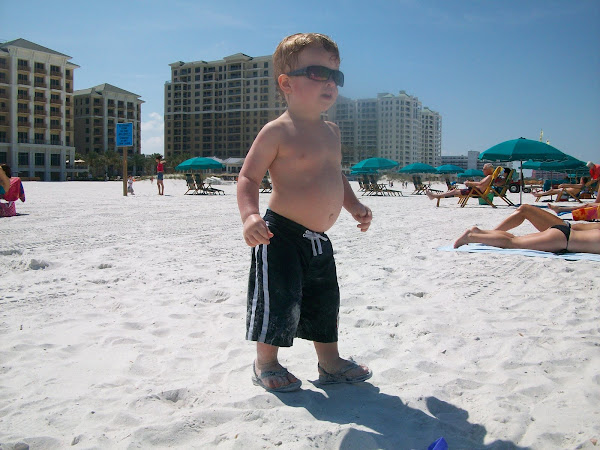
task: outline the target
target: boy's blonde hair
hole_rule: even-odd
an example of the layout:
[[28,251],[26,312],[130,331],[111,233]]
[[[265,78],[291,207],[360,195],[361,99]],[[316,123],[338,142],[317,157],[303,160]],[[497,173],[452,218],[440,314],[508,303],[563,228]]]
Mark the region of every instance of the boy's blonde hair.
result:
[[339,63],[340,59],[338,46],[331,38],[323,34],[317,33],[298,33],[284,38],[277,47],[273,55],[274,77],[277,89],[280,95],[284,98],[279,86],[278,79],[279,75],[292,71],[297,62],[299,53],[306,48],[313,46],[322,46],[326,51],[330,52],[335,60]]

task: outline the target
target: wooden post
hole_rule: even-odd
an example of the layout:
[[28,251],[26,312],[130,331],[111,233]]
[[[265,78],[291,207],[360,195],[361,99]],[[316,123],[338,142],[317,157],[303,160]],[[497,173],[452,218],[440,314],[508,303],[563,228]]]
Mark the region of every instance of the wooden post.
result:
[[127,196],[127,159],[128,147],[121,147],[123,150],[123,196]]

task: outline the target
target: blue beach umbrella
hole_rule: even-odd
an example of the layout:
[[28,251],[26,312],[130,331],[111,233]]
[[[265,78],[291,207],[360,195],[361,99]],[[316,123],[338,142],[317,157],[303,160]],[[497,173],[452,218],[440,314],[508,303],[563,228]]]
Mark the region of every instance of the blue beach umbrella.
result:
[[447,174],[460,173],[464,171],[464,169],[458,166],[450,164],[445,164],[447,165],[443,165],[436,167],[437,174],[438,173],[443,174]]
[[407,174],[416,173],[437,173],[436,168],[430,165],[422,163],[414,163],[403,167],[397,172],[402,173],[409,173]]
[[374,173],[380,170],[384,170],[391,169],[396,167],[400,164],[393,160],[385,158],[374,157],[363,160],[351,167],[352,172],[359,173],[358,171],[364,171],[362,173]]
[[[521,185],[523,185],[523,175],[522,170],[523,161],[531,160],[534,161],[563,161],[567,159],[568,155],[550,145],[540,141],[530,140],[522,137],[518,139],[509,140],[493,146],[483,152],[479,156],[479,160],[494,161],[519,161],[521,166],[520,170],[521,180]],[[522,188],[520,191],[520,201],[522,204]]]
[[175,171],[201,170],[223,170],[223,165],[219,162],[211,158],[203,157],[195,157],[187,160],[175,167]]
[[478,177],[483,177],[484,175],[483,171],[475,169],[469,169],[457,175],[459,178]]

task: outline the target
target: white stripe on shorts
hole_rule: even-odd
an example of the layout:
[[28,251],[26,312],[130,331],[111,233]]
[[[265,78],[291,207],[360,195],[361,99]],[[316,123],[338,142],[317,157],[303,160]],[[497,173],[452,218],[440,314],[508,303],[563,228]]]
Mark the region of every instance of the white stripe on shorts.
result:
[[259,282],[258,271],[258,254],[260,246],[256,246],[254,249],[255,259],[256,263],[255,264],[255,285],[253,294],[252,307],[249,327],[247,335],[247,340],[251,340],[253,332],[254,326],[255,316],[258,299],[258,286]]
[[263,284],[264,304],[264,308],[263,321],[261,333],[258,340],[260,342],[265,342],[266,336],[268,329],[270,311],[269,294],[268,264],[267,255],[267,250],[268,246],[263,244],[262,246],[263,250],[262,252]]

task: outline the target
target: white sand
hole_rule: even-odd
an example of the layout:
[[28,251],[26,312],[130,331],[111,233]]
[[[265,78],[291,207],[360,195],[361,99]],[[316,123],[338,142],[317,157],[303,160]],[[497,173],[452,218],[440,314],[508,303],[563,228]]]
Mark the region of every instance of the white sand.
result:
[[[250,249],[243,243],[234,186],[224,186],[227,196],[184,196],[184,181],[166,180],[166,196],[160,198],[149,181],[136,182],[136,196],[123,197],[120,182],[24,183],[28,202],[16,205],[22,216],[0,219],[0,448],[8,449],[21,441],[33,449],[228,448],[423,449],[443,435],[452,449],[507,448],[563,449],[596,448],[593,441],[600,438],[600,323],[598,263],[506,255],[441,252],[435,248],[452,243],[469,225],[491,228],[513,210],[505,206],[494,209],[471,202],[462,210],[453,199],[443,200],[440,208],[423,196],[392,197],[363,199],[374,210],[374,222],[367,234],[360,233],[346,211],[328,233],[335,246],[342,300],[340,319],[340,350],[371,367],[375,374],[367,384],[319,387],[313,346],[302,339],[280,353],[282,363],[305,383],[299,393],[272,395],[250,383],[254,345],[244,340],[246,291]],[[270,194],[261,194],[261,210],[265,209]],[[521,226],[519,234],[533,231],[532,226]]]

